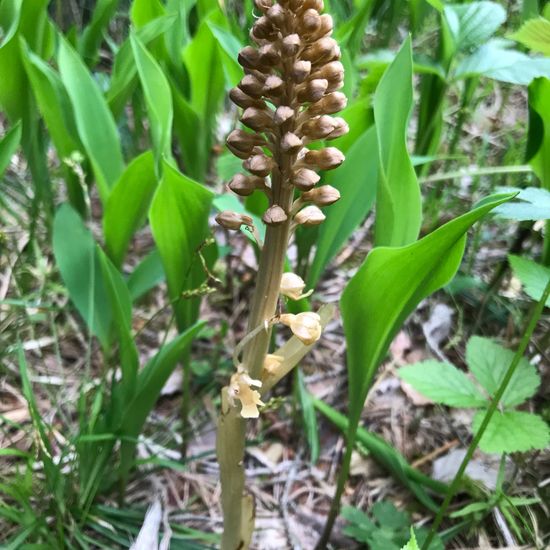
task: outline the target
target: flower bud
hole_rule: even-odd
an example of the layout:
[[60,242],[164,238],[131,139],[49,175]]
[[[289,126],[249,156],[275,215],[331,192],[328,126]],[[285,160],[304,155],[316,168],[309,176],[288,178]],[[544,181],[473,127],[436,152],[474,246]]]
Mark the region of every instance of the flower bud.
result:
[[245,159],[249,157],[255,146],[263,144],[263,140],[257,136],[246,132],[237,128],[230,133],[227,139],[227,144],[229,148],[234,154],[240,158]]
[[266,225],[275,226],[280,225],[287,221],[288,217],[284,210],[278,205],[273,205],[265,212],[262,218]]
[[258,98],[262,96],[263,90],[263,83],[257,78],[253,75],[245,75],[239,84],[239,88],[246,94],[254,98]]
[[293,273],[284,273],[282,277],[280,288],[280,294],[284,296],[293,300],[300,300],[303,296],[303,292],[306,286],[306,285],[302,278],[297,275]]
[[282,151],[292,154],[297,154],[303,147],[303,143],[301,139],[293,133],[287,132],[283,137],[281,141],[281,147]]
[[333,92],[326,95],[317,102],[309,107],[307,113],[312,116],[324,114],[334,114],[343,110],[347,105],[347,98],[342,92]]
[[262,189],[265,185],[265,179],[254,176],[246,176],[242,174],[238,174],[234,176],[229,184],[229,188],[238,195],[243,196],[248,196],[252,194],[256,189]]
[[286,57],[292,57],[296,55],[300,49],[301,45],[301,40],[298,34],[292,34],[287,36],[282,40],[281,49],[282,54]]
[[336,120],[328,115],[324,115],[310,119],[303,124],[300,129],[302,135],[310,140],[315,140],[324,139],[332,133],[337,128]]
[[292,11],[296,12],[302,7],[304,0],[290,0],[288,1],[289,7]]
[[307,191],[313,188],[320,180],[320,176],[312,170],[303,168],[294,172],[291,177],[291,183],[298,189],[302,191]]
[[241,122],[248,127],[257,132],[262,132],[271,127],[272,125],[272,117],[270,111],[253,107],[249,107],[242,113]]
[[309,165],[314,166],[321,170],[330,170],[338,167],[345,161],[345,157],[341,151],[334,147],[330,147],[318,150],[310,151],[304,156],[304,162]]
[[282,79],[278,76],[274,75],[271,75],[265,80],[264,93],[267,96],[279,96],[282,94],[284,87],[284,83]]
[[251,69],[256,69],[260,64],[260,53],[254,48],[250,46],[246,46],[246,47],[242,49],[238,56],[238,61],[240,65],[244,68]]
[[319,340],[322,332],[321,320],[318,314],[311,312],[305,312],[297,315],[287,314],[281,316],[280,319],[281,323],[290,327],[294,335],[299,339],[307,346],[312,345]]
[[321,18],[318,11],[314,9],[307,9],[303,14],[300,23],[300,29],[303,35],[310,35],[318,31],[321,26]]
[[310,226],[316,226],[322,224],[326,219],[326,217],[320,209],[316,206],[308,206],[297,213],[294,219],[295,223],[299,225]]
[[318,12],[322,12],[324,9],[324,4],[323,0],[304,0],[303,4],[301,8],[302,10],[306,10],[310,9],[315,10]]
[[300,103],[304,103],[309,102],[314,103],[321,99],[324,95],[328,88],[328,81],[324,79],[314,79],[304,84],[298,93],[298,99]]
[[255,39],[264,40],[273,40],[276,36],[276,31],[272,23],[265,15],[257,19],[252,29],[252,34]]
[[267,11],[266,16],[274,25],[280,29],[284,26],[286,18],[285,11],[283,7],[279,4],[275,4]]
[[307,79],[311,72],[311,62],[305,61],[300,60],[295,63],[292,69],[291,75],[294,82],[298,84],[303,83]]
[[309,37],[310,41],[315,41],[327,36],[331,36],[333,32],[334,27],[334,23],[331,15],[327,14],[321,14],[321,24],[318,30]]
[[237,87],[231,90],[229,94],[230,98],[234,104],[244,109],[250,107],[254,107],[261,108],[265,106],[261,100],[253,98],[248,95],[239,88]]
[[254,175],[261,177],[267,177],[271,172],[273,168],[273,159],[269,157],[263,153],[257,153],[249,158],[243,162],[243,168],[248,171]]
[[269,67],[274,65],[278,65],[281,60],[280,54],[277,48],[272,42],[261,47],[259,51],[259,56],[261,64]]
[[253,227],[253,220],[248,216],[240,214],[230,211],[223,211],[217,215],[215,219],[218,224],[225,228],[229,230],[239,230],[242,225]]
[[334,91],[340,87],[341,87],[344,79],[344,68],[343,64],[339,61],[333,61],[324,65],[315,73],[314,77],[319,78],[326,79],[329,83],[329,91]]
[[281,106],[276,109],[273,120],[276,125],[280,126],[295,116],[295,111],[291,107],[285,106]]
[[330,37],[323,37],[304,50],[302,54],[302,59],[311,61],[314,64],[318,64],[340,59],[341,54],[340,49],[336,41]]
[[324,139],[330,140],[338,138],[348,134],[349,132],[349,127],[346,121],[340,117],[334,118],[335,126],[334,130]]
[[301,198],[305,201],[309,202],[313,202],[316,206],[321,207],[329,206],[333,204],[338,201],[341,197],[340,192],[335,188],[329,185],[323,185],[323,186],[309,191],[302,194]]
[[273,6],[273,0],[254,0],[256,7],[260,10],[265,13],[267,10]]

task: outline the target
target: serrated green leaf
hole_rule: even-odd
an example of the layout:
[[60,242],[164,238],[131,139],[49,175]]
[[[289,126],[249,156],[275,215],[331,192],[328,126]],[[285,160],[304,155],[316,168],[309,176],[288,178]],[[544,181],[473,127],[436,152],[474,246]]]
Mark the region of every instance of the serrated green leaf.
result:
[[501,206],[495,209],[495,213],[504,218],[520,221],[529,221],[546,220],[550,219],[550,191],[539,188],[530,187],[523,189],[505,188],[506,193],[516,191],[518,195],[515,200]]
[[398,375],[419,392],[433,401],[453,407],[483,407],[487,405],[487,399],[467,376],[461,371],[449,363],[443,363],[432,360],[428,360],[420,363],[399,368]]
[[[514,352],[503,347],[490,339],[474,336],[469,340],[466,350],[466,360],[469,368],[479,382],[491,396],[495,394],[503,379],[515,355]],[[522,357],[501,400],[501,404],[505,407],[513,407],[522,403],[536,392],[540,384],[540,377],[534,366],[526,359]]]
[[146,219],[150,204],[157,185],[153,155],[148,151],[137,157],[130,163],[113,189],[106,203],[103,221],[105,244],[110,258],[117,267],[121,265],[132,237],[135,232]]
[[379,156],[378,191],[376,206],[376,224],[375,241],[377,246],[403,246],[415,241],[419,234],[422,218],[422,208],[419,184],[407,148],[407,131],[413,103],[412,66],[412,48],[410,37],[404,44],[393,62],[387,70],[377,89],[374,100],[374,113]]
[[[548,425],[540,416],[529,413],[518,411],[508,411],[503,413],[497,410],[492,418],[480,442],[480,449],[487,453],[502,453],[525,452],[534,449],[544,449],[550,444],[550,433]],[[483,421],[485,412],[480,412],[474,417],[473,430],[475,434]]]
[[518,31],[509,36],[510,38],[520,43],[533,51],[540,52],[550,57],[550,21],[542,17],[535,19],[531,19],[525,22]]
[[407,513],[397,509],[391,502],[381,501],[376,503],[372,506],[371,513],[380,525],[395,531],[406,529],[410,523],[410,519]]
[[[546,284],[550,278],[550,268],[544,266],[530,259],[513,255],[509,255],[509,261],[515,275],[522,283],[525,291],[534,301],[538,301],[542,298]],[[550,308],[550,298],[545,305]]]
[[457,50],[466,50],[473,47],[481,45],[491,38],[500,27],[506,20],[507,16],[506,11],[502,6],[495,2],[485,1],[479,1],[466,4],[458,4],[446,5],[444,8],[444,13]]
[[482,46],[471,55],[463,59],[458,65],[453,75],[455,79],[461,79],[482,76],[504,82],[521,85],[528,85],[536,78],[550,76],[550,59],[532,57],[516,50],[509,49],[508,44],[500,40],[493,40]]
[[411,528],[411,537],[410,541],[400,550],[420,550],[418,545],[414,531],[412,527]]

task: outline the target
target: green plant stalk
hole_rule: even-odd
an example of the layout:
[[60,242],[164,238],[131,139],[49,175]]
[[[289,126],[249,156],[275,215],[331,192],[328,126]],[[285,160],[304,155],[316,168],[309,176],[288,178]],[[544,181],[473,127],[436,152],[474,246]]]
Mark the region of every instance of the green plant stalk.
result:
[[470,170],[460,170],[439,174],[435,174],[431,176],[420,179],[420,184],[428,184],[440,182],[463,177],[470,177],[485,176],[509,174],[515,174],[532,173],[533,171],[532,167],[528,165],[518,165],[514,166],[504,166],[496,167],[478,168]]
[[550,266],[550,221],[546,221],[545,234],[544,238],[543,247],[542,263],[546,266]]
[[427,550],[444,518],[447,510],[453,498],[459,489],[466,469],[474,454],[494,414],[497,410],[501,400],[514,374],[516,369],[524,355],[534,331],[545,307],[546,302],[550,296],[550,279],[547,284],[541,300],[537,303],[530,318],[518,349],[488,409],[478,430],[469,446],[459,469],[452,482],[442,505],[433,523],[428,536],[422,546],[422,550]]

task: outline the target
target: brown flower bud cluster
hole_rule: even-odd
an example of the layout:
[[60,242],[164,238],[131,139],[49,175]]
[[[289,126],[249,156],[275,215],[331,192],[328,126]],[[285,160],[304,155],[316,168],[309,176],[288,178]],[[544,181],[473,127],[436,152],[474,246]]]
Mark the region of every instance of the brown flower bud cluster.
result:
[[[308,145],[318,140],[329,141],[345,135],[349,129],[344,119],[332,116],[343,109],[347,102],[345,95],[339,91],[343,87],[344,69],[340,59],[341,53],[337,42],[332,38],[333,22],[330,15],[321,13],[325,7],[322,0],[254,0],[260,15],[249,35],[256,46],[247,46],[240,52],[238,60],[246,73],[239,85],[229,93],[232,101],[243,110],[241,120],[245,128],[233,130],[227,140],[228,148],[242,161],[245,173],[236,175],[228,185],[231,190],[241,196],[249,196],[256,190],[263,190],[270,199],[270,205],[262,219],[267,226],[318,225],[326,218],[320,209],[334,203],[339,197],[338,191],[330,186],[315,188],[320,180],[318,171],[336,169],[344,160],[344,155],[335,147],[309,149]],[[228,220],[226,216],[218,221],[228,228],[239,228],[238,220]],[[296,209],[296,205],[304,206],[304,210]]]

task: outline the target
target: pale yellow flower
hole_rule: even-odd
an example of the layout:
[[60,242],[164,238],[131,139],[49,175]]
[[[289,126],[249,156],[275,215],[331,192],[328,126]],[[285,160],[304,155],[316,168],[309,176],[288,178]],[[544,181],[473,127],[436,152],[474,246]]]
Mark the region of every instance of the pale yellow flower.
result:
[[283,274],[280,287],[280,293],[285,296],[293,300],[299,300],[306,297],[310,296],[313,292],[313,290],[309,292],[304,294],[303,292],[306,286],[306,285],[302,278],[297,275],[293,273],[289,272]]
[[261,400],[261,396],[259,392],[251,388],[254,387],[262,387],[261,381],[252,379],[244,368],[240,366],[235,374],[231,378],[230,384],[228,390],[229,401],[232,406],[236,406],[237,398],[241,403],[241,416],[244,418],[259,418],[259,413],[258,406],[263,406],[264,404]]
[[305,312],[297,315],[289,314],[285,314],[280,317],[280,322],[290,327],[294,335],[302,341],[306,345],[311,345],[318,341],[322,332],[321,319],[319,315],[313,312]]

